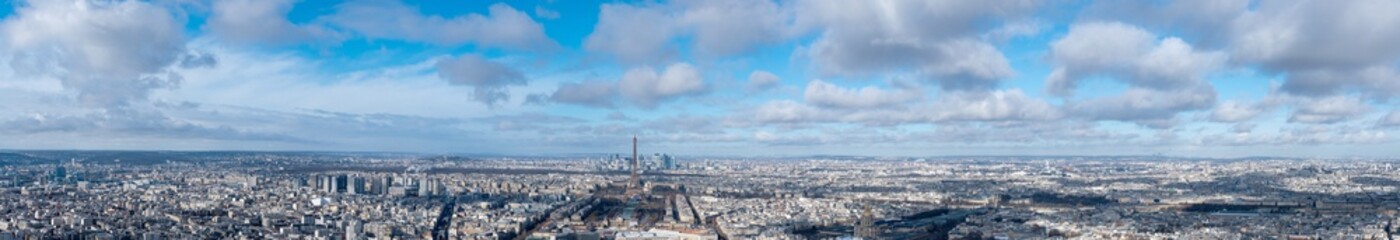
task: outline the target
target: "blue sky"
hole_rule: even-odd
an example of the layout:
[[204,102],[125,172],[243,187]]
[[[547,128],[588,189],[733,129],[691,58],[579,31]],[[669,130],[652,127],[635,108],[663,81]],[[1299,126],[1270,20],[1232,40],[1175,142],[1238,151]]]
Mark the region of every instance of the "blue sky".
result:
[[1400,118],[1394,98],[1400,95],[1400,27],[1400,5],[1392,1],[944,1],[778,1],[756,0],[692,1],[329,1],[311,0],[17,1],[0,6],[0,149],[293,150],[442,152],[526,155],[622,152],[632,134],[642,138],[647,151],[692,155],[794,155],[827,154],[920,156],[959,155],[1122,155],[1159,154],[1190,156],[1394,157]]

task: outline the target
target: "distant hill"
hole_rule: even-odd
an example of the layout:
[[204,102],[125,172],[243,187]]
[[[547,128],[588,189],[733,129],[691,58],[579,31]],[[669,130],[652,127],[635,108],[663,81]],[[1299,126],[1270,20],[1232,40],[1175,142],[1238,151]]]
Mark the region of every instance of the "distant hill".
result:
[[0,165],[8,165],[31,164],[38,164],[53,161],[50,159],[37,157],[19,153],[5,152],[0,152]]

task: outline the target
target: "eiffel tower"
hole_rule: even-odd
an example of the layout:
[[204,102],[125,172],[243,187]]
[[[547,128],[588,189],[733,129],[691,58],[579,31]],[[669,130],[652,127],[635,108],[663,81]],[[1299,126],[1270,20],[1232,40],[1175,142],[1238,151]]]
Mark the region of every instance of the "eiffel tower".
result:
[[639,175],[639,156],[637,152],[637,147],[638,141],[636,136],[634,134],[633,139],[633,155],[631,159],[631,173],[626,194],[629,198],[635,196],[639,193],[641,188],[640,184]]

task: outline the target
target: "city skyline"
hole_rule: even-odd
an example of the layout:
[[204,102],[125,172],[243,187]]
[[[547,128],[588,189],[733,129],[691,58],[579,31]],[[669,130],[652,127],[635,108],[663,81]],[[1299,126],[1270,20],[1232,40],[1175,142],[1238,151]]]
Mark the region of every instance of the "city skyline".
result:
[[1400,123],[1400,19],[1400,1],[870,1],[467,1],[157,1],[15,0],[0,4],[0,137],[0,149],[238,151],[315,151],[461,153],[528,156],[626,152],[628,136],[640,138],[642,152],[692,156],[1057,156],[1156,155],[1221,158],[1260,156],[1310,158],[1395,157]]
[[1384,239],[1399,236],[1396,159],[1360,159],[1353,161],[1266,158],[1233,160],[1156,157],[973,157],[930,159],[887,159],[820,157],[775,159],[715,158],[626,157],[622,154],[563,157],[468,157],[416,154],[134,151],[130,152],[18,151],[0,153],[0,224],[0,239],[117,239],[260,238],[283,239],[517,239],[558,240],[585,239],[645,240],[666,239],[1059,239],[1181,238],[1196,239]]

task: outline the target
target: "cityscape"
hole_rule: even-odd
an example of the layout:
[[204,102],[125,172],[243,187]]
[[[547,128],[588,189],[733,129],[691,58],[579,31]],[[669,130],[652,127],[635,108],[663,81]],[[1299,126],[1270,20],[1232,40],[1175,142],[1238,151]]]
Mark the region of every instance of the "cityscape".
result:
[[0,239],[664,239],[1390,239],[1397,235],[1400,201],[1398,159],[1337,162],[1323,159],[1254,158],[1244,159],[1208,159],[1155,156],[1088,157],[1067,156],[894,158],[820,156],[796,158],[690,157],[661,154],[599,154],[553,157],[475,157],[390,153],[254,152],[17,151],[0,154],[5,175],[0,177]]
[[1092,239],[1135,240],[1393,240],[1400,236],[1400,70],[1400,0],[0,0],[0,240],[304,239],[309,240],[1069,240]]

